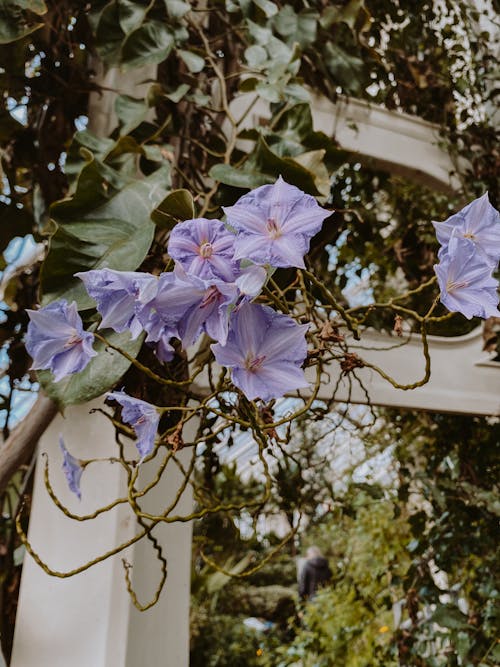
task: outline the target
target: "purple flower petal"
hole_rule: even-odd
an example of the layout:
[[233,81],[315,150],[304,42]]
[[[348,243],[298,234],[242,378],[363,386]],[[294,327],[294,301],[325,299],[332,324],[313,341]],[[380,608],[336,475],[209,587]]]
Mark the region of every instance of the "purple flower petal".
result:
[[152,405],[139,399],[128,396],[124,391],[116,391],[108,394],[108,398],[117,401],[122,407],[121,417],[124,422],[130,425],[135,432],[137,438],[136,445],[138,451],[141,457],[140,462],[152,452],[159,423],[160,415],[156,408]]
[[83,472],[83,468],[79,459],[77,459],[70,454],[66,447],[61,434],[59,437],[59,443],[63,456],[63,461],[62,468],[64,473],[70,490],[81,500],[80,480]]
[[267,272],[264,267],[253,264],[253,265],[243,268],[235,282],[241,294],[246,297],[254,298],[260,293],[267,279]]
[[484,255],[473,242],[460,236],[451,236],[448,247],[448,252],[442,255],[440,263],[434,266],[440,289],[440,299],[444,306],[452,312],[459,312],[469,319],[475,316],[484,318],[500,316],[497,306],[499,301],[498,292],[498,281],[492,277],[492,265],[484,261]]
[[181,265],[187,272],[208,280],[214,278],[230,281],[234,280],[237,270],[237,266],[233,259],[235,235],[229,231],[221,221],[199,218],[186,221],[176,225],[171,232],[168,247],[168,254]]
[[205,280],[185,272],[180,265],[176,265],[175,272],[160,276],[158,292],[154,299],[147,305],[150,315],[142,323],[149,335],[148,340],[158,340],[164,326],[171,332],[177,332],[185,348],[193,344],[203,331],[216,340],[226,342],[229,317],[231,306],[236,304],[240,294],[235,283],[227,283],[219,279]]
[[102,269],[74,274],[83,281],[88,293],[96,302],[98,310],[102,317],[101,328],[110,328],[119,333],[129,330],[133,339],[137,338],[142,331],[142,327],[139,317],[146,303],[154,297],[158,288],[158,280],[152,274],[137,272],[124,272],[107,269]]
[[235,244],[235,259],[246,258],[258,264],[268,264],[275,267],[304,267],[303,257],[308,251],[311,238],[320,230],[324,219],[332,213],[321,208],[313,197],[304,193],[297,187],[287,184],[280,176],[274,185],[264,185],[241,197],[234,206],[224,208],[229,225],[235,228],[238,232]]
[[26,337],[26,349],[33,359],[32,369],[51,370],[56,383],[68,375],[82,371],[96,354],[92,347],[94,338],[92,334],[85,331],[75,302],[69,305],[66,300],[58,300],[37,311],[31,310],[26,311],[30,319]]
[[487,192],[483,196],[473,201],[457,213],[451,216],[444,222],[433,222],[438,240],[442,246],[439,257],[446,253],[452,234],[458,237],[468,239],[474,243],[492,265],[496,265],[500,257],[500,214],[489,202]]
[[251,303],[245,303],[231,315],[230,328],[226,345],[214,344],[212,348],[217,362],[232,369],[232,381],[245,395],[249,400],[261,399],[265,401],[281,397],[287,392],[308,386],[302,366],[307,354],[305,335],[308,325],[299,325],[287,316],[277,313],[269,307]]

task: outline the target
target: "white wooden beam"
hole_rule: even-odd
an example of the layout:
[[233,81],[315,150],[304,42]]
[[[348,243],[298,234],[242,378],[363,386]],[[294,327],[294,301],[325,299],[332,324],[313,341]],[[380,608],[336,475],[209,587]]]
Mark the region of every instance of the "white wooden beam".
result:
[[[428,336],[431,361],[431,375],[428,383],[415,389],[407,390],[396,389],[375,371],[369,368],[356,368],[356,374],[365,386],[374,405],[466,414],[489,415],[500,415],[500,363],[491,360],[492,355],[482,351],[482,329],[478,328],[464,336],[448,337]],[[404,345],[395,347],[402,339],[373,331],[367,331],[362,334],[361,342],[349,340],[352,350],[363,359],[378,366],[400,384],[409,384],[421,379],[426,371],[421,339],[416,334]],[[340,402],[349,399],[353,402],[366,403],[366,395],[353,377],[350,394],[348,379],[341,380],[336,396]],[[340,373],[340,367],[331,370],[331,380],[320,387],[320,398],[327,399],[331,397]]]
[[[449,192],[459,187],[458,179],[453,174],[455,168],[450,157],[440,145],[439,127],[418,117],[400,112],[391,111],[365,101],[339,96],[336,104],[324,97],[314,96],[311,105],[314,129],[322,132],[339,142],[341,148],[357,154],[361,162],[370,163],[379,168],[441,191]],[[260,98],[244,119],[240,129],[248,129],[258,127],[271,116],[269,104]],[[232,101],[231,109],[237,119],[242,117],[256,95],[246,92]]]
[[[158,604],[142,614],[133,606],[125,587],[121,556],[133,565],[133,583],[139,599],[146,600],[154,591],[160,576],[159,566],[150,544],[144,541],[74,577],[61,579],[48,576],[28,555],[24,561],[11,667],[136,667],[141,664],[150,667],[187,667],[189,660],[189,613],[191,524],[164,524],[155,529],[155,535],[164,548],[169,567],[167,582]],[[117,455],[113,428],[105,418],[96,414],[89,416],[90,405],[67,408],[65,418],[57,417],[40,441],[40,452],[47,452],[51,465],[51,480],[58,496],[73,511],[84,515],[122,495],[126,489],[123,471],[118,464],[92,464],[82,475],[82,502],[68,491],[61,467],[58,437],[62,432],[68,448],[76,456],[83,459]],[[37,466],[29,528],[29,541],[51,567],[62,571],[75,568],[133,536],[138,530],[134,515],[123,506],[84,524],[68,518],[54,505],[45,488],[42,465]],[[181,476],[176,466],[169,466],[160,484],[147,499],[149,509],[165,507],[181,483]],[[180,513],[191,513],[192,495],[188,487],[177,508]]]

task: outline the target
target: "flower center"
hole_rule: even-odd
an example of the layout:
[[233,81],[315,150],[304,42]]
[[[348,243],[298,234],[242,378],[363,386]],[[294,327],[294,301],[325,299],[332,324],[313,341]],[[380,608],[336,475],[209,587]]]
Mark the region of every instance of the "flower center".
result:
[[207,289],[200,305],[202,308],[212,304],[218,300],[220,296],[220,293],[216,286],[212,286]]
[[245,362],[245,367],[248,371],[253,372],[257,372],[262,366],[267,356],[263,355],[253,357],[250,355],[248,355]]
[[471,240],[475,239],[475,235],[473,233],[469,232],[468,233],[464,233],[463,236],[465,238],[471,239]]
[[446,290],[447,292],[451,292],[457,289],[460,289],[468,286],[468,282],[466,281],[461,281],[455,282],[451,280],[449,280],[446,285]]
[[269,236],[273,239],[278,239],[282,234],[282,230],[274,218],[268,218],[266,225],[266,229]]
[[199,247],[199,254],[203,259],[207,259],[211,257],[213,253],[213,248],[211,243],[207,241],[202,243],[201,243]]
[[76,330],[74,330],[74,332],[64,345],[64,348],[70,348],[82,342],[83,339],[81,338]]

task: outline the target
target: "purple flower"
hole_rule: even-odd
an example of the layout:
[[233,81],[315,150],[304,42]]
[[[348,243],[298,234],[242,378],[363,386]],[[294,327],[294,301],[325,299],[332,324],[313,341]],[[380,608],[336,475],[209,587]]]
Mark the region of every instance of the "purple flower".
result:
[[83,468],[81,464],[81,461],[70,454],[65,445],[65,444],[61,434],[59,437],[59,443],[63,456],[63,461],[62,468],[68,484],[69,489],[81,500],[80,480],[83,472]]
[[212,348],[217,362],[232,369],[232,381],[245,395],[250,401],[259,398],[265,401],[281,397],[287,392],[309,386],[301,366],[307,356],[307,345],[304,334],[309,325],[299,325],[290,317],[277,313],[269,307],[251,303],[245,303],[231,316],[231,324],[226,345],[214,344]]
[[143,330],[138,316],[143,308],[145,303],[153,298],[157,289],[158,281],[152,274],[136,272],[124,272],[107,269],[101,269],[74,274],[83,281],[88,294],[97,302],[97,308],[102,317],[101,328],[108,327],[119,333],[129,330],[133,339],[137,338]]
[[295,267],[304,268],[303,256],[308,252],[311,238],[320,230],[323,220],[332,213],[321,208],[313,197],[304,193],[297,187],[287,184],[280,176],[274,185],[264,185],[241,197],[234,206],[224,208],[228,224],[238,231],[235,243],[235,259],[247,258],[258,264],[266,264],[276,267]]
[[56,383],[68,375],[82,371],[96,354],[92,346],[94,338],[91,333],[84,331],[82,322],[75,301],[68,305],[67,300],[58,300],[36,311],[32,310],[27,310],[30,321],[27,332],[26,341],[26,349],[33,359],[32,369],[47,369],[52,371]]
[[458,237],[468,239],[474,243],[492,265],[496,265],[500,257],[500,214],[489,202],[487,192],[483,196],[473,201],[457,213],[448,218],[445,222],[433,222],[438,240],[442,246],[439,255],[440,259],[447,251],[452,234]]
[[499,299],[497,290],[498,286],[497,280],[491,276],[492,267],[484,262],[484,255],[478,250],[473,242],[460,236],[456,237],[452,235],[448,247],[448,252],[443,255],[439,264],[434,266],[440,289],[440,300],[447,309],[452,312],[459,312],[469,319],[475,316],[484,318],[500,316],[497,308]]
[[217,341],[226,342],[230,309],[240,295],[236,284],[216,279],[206,280],[187,273],[178,265],[173,273],[165,273],[160,276],[157,295],[148,305],[150,312],[148,318],[143,324],[151,340],[158,339],[162,331],[176,331],[185,348],[193,344],[203,331]]
[[238,270],[238,265],[233,261],[235,235],[229,231],[221,221],[199,218],[186,221],[175,226],[171,232],[168,247],[168,254],[181,265],[187,272],[205,279],[217,278],[229,282],[233,281]]
[[108,398],[117,401],[122,407],[121,415],[123,422],[131,426],[135,432],[137,439],[136,446],[141,458],[140,463],[153,449],[156,435],[160,418],[160,414],[154,406],[142,400],[128,396],[124,391],[116,391],[108,394]]
[[267,272],[264,267],[253,264],[240,270],[240,275],[236,278],[235,283],[241,295],[248,300],[256,297],[261,291],[267,279]]

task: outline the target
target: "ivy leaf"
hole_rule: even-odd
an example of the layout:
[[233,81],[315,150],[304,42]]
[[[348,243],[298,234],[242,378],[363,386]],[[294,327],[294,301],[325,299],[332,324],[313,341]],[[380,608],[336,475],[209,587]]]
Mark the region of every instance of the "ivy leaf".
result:
[[180,57],[186,65],[191,73],[198,73],[202,71],[204,67],[205,63],[204,58],[197,54],[190,51],[182,50],[178,50],[177,52]]
[[169,15],[173,18],[181,18],[191,9],[190,4],[181,0],[164,0],[166,9]]
[[[117,351],[107,348],[103,342],[96,340],[93,347],[98,352],[97,356],[92,358],[87,366],[83,371],[66,377],[56,383],[50,371],[38,371],[37,376],[46,394],[56,402],[60,408],[74,404],[84,403],[103,394],[115,385],[129,368],[131,362]],[[102,335],[112,344],[121,349],[133,358],[139,353],[145,334],[141,334],[136,340],[131,340],[129,331],[119,334],[109,330],[103,330]]]
[[159,63],[166,59],[174,45],[174,37],[166,24],[158,21],[149,21],[128,35],[122,46],[121,55],[121,62],[130,67],[135,67],[147,64],[152,64]]
[[191,219],[195,218],[195,208],[193,198],[190,192],[185,189],[179,189],[171,192],[167,196],[152,212],[151,218],[158,227],[164,229],[170,229],[180,221]]
[[[41,271],[41,290],[43,294],[43,304],[58,298],[65,298],[69,301],[76,300],[80,309],[92,306],[93,302],[87,294],[80,280],[73,277],[76,272],[102,268],[133,271],[140,265],[149,250],[154,234],[154,226],[150,219],[151,212],[164,195],[169,182],[168,166],[162,167],[146,178],[123,185],[117,172],[92,160],[82,171],[74,197],[55,203],[51,208],[51,215],[58,227],[51,240],[50,249]],[[103,174],[117,179],[110,186]]]
[[325,201],[329,196],[331,187],[329,174],[324,161],[326,151],[323,149],[319,149],[294,156],[294,161],[301,165],[314,175],[315,185]]
[[132,0],[118,0],[118,9],[120,26],[124,33],[127,34],[139,27],[143,22],[149,10],[150,6],[131,1]]
[[431,618],[430,617],[430,622],[434,622],[443,627],[460,630],[461,629],[471,629],[467,621],[467,617],[463,615],[457,607],[447,604],[438,605]]
[[[43,22],[35,21],[30,17],[28,13],[23,12],[23,9],[31,10],[34,14],[39,15],[46,12],[47,8],[43,2],[31,2],[20,0],[17,2],[8,3],[2,2],[0,8],[0,44],[8,44],[16,41],[32,33],[45,25]],[[32,3],[33,8],[29,7]]]
[[120,133],[124,135],[128,134],[144,121],[149,111],[149,107],[143,98],[136,98],[126,95],[120,95],[116,98],[115,105],[115,111],[120,123]]
[[266,51],[262,46],[258,45],[252,45],[245,50],[245,58],[248,64],[252,68],[260,68],[268,59],[268,55]]
[[46,3],[42,0],[15,0],[14,4],[25,10],[32,12],[38,15],[44,15],[48,11]]
[[317,22],[319,18],[319,14],[313,10],[307,9],[300,12],[296,13],[291,5],[285,5],[273,19],[273,23],[278,33],[285,38],[289,46],[293,45],[296,42],[302,46],[307,46],[315,42],[317,35]]
[[362,77],[365,70],[363,61],[359,58],[348,53],[343,49],[332,42],[328,42],[324,50],[326,63],[328,68],[345,90],[354,94],[361,94],[362,90]]
[[101,13],[94,17],[96,25],[95,29],[96,33],[96,47],[99,54],[104,61],[109,64],[115,64],[120,63],[122,43],[126,36],[120,26],[120,15],[117,3],[112,2],[105,6]]
[[274,183],[279,174],[283,177],[285,181],[300,188],[305,192],[317,196],[321,194],[315,183],[315,175],[292,158],[288,157],[283,158],[277,155],[271,150],[263,137],[259,137],[254,151],[240,169],[224,164],[214,165],[210,171],[211,177],[227,185],[239,188],[250,189],[269,183]]
[[278,10],[277,5],[269,0],[253,0],[253,2],[265,15],[267,19],[277,14]]
[[320,21],[321,26],[326,29],[330,28],[334,24],[344,22],[353,32],[360,12],[368,14],[366,9],[364,0],[350,0],[344,7],[330,6],[327,7],[322,14]]

